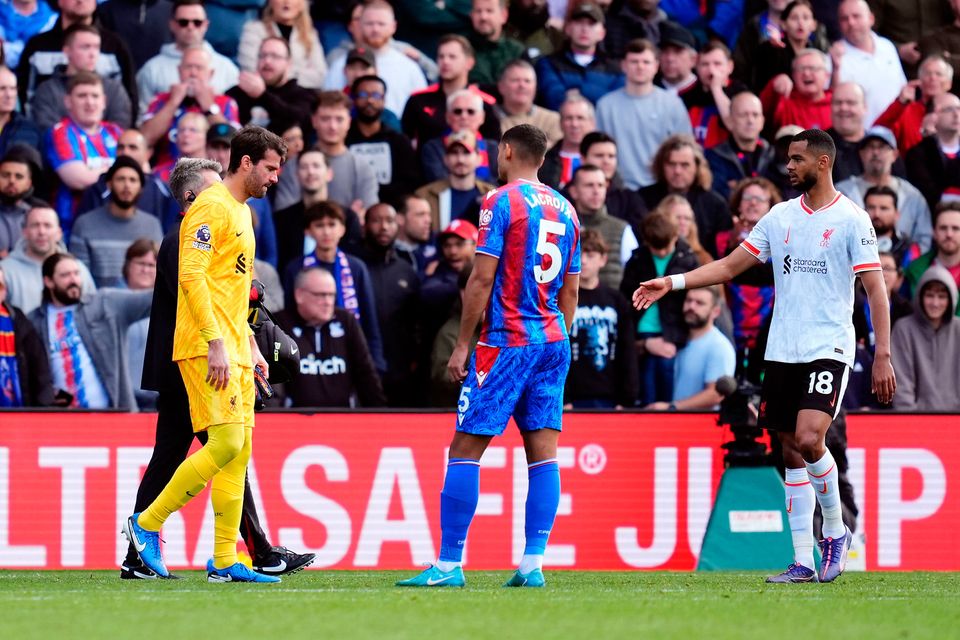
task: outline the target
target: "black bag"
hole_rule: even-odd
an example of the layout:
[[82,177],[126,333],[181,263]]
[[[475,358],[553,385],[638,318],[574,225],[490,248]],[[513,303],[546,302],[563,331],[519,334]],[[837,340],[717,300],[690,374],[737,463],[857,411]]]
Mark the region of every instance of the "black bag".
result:
[[300,373],[300,359],[298,346],[294,340],[278,326],[273,316],[263,303],[263,284],[254,279],[250,300],[251,311],[249,321],[259,348],[269,367],[269,384],[276,384],[288,382]]

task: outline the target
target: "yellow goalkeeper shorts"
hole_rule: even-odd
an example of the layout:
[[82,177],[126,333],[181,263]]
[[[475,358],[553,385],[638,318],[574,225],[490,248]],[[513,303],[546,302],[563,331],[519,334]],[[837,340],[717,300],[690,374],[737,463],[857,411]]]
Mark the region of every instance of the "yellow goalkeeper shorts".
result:
[[211,426],[226,424],[238,424],[252,427],[254,423],[254,413],[255,391],[252,367],[241,367],[231,362],[229,380],[226,387],[218,391],[206,381],[208,370],[208,362],[206,356],[177,361],[180,369],[189,400],[189,408],[194,432],[204,431]]

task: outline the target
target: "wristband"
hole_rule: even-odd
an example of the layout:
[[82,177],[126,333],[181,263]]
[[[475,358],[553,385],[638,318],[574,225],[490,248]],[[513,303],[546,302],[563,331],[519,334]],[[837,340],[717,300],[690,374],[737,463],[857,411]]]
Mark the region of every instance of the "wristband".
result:
[[681,290],[685,289],[685,277],[682,273],[677,275],[672,275],[668,276],[669,280],[671,281],[673,290]]

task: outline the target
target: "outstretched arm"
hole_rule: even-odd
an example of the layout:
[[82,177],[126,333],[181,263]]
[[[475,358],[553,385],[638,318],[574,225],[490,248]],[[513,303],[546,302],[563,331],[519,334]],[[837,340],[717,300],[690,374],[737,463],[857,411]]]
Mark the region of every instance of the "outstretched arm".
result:
[[[707,264],[684,274],[685,283],[684,288],[689,289],[703,287],[728,281],[758,263],[757,259],[745,250],[736,250],[723,258]],[[632,297],[634,307],[638,309],[647,309],[655,302],[661,298],[673,288],[673,279],[661,277],[640,283]]]

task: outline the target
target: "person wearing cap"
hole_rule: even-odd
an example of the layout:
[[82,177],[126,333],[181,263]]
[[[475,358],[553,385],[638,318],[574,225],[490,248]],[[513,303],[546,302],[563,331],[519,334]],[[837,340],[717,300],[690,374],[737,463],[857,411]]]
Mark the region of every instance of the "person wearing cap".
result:
[[[474,135],[479,162],[476,167],[476,174],[479,179],[490,181],[496,176],[498,147],[496,139],[484,138],[481,130],[485,118],[484,99],[471,89],[461,89],[447,96],[447,107],[445,117],[448,127],[445,136],[451,132],[462,133],[468,132]],[[439,136],[425,142],[420,148],[423,172],[425,181],[433,181],[441,179],[449,174],[446,166],[444,136]]]
[[617,59],[622,59],[626,49],[626,45],[632,40],[639,38],[646,39],[657,43],[663,36],[661,28],[668,19],[667,13],[659,6],[659,0],[626,0],[614,15],[610,15],[607,21],[607,32],[604,42],[605,49],[610,56]]
[[659,71],[655,80],[655,84],[682,97],[684,93],[694,88],[698,82],[698,78],[694,71],[698,60],[697,42],[691,33],[675,22],[665,20],[659,27],[660,36],[658,44],[660,49],[659,60]]
[[382,119],[384,112],[385,80],[376,76],[363,76],[354,82],[351,92],[354,99],[355,113],[346,137],[346,143],[352,154],[367,161],[375,173],[379,187],[378,195],[380,202],[394,202],[402,195],[408,192],[411,186],[423,184],[418,160],[409,139],[403,134],[386,126]]
[[480,160],[478,152],[476,135],[468,131],[460,131],[443,137],[443,163],[448,175],[415,190],[415,194],[430,203],[434,229],[444,229],[453,221],[459,219],[469,220],[474,224],[478,222],[481,198],[490,191],[496,188],[495,184],[478,179],[476,170]]
[[933,55],[923,60],[919,68],[918,78],[907,83],[899,95],[876,120],[875,124],[891,129],[897,139],[899,153],[903,156],[922,139],[923,121],[930,110],[934,99],[950,91],[954,76],[954,68],[940,55]]
[[[356,43],[372,51],[376,59],[376,70],[378,75],[389,80],[390,84],[385,102],[386,108],[397,114],[403,113],[404,107],[409,97],[415,92],[426,88],[427,82],[423,71],[414,60],[392,44],[397,25],[393,8],[386,0],[372,0],[363,5],[360,15],[360,37],[363,41]],[[342,90],[347,84],[344,72],[346,57],[330,60],[329,71],[323,85],[324,89],[333,90]]]
[[11,147],[0,160],[0,258],[4,257],[13,249],[20,237],[24,217],[30,206],[28,201],[34,192],[34,181],[40,177],[40,156],[35,149],[19,144]]
[[218,53],[205,38],[210,25],[202,0],[174,0],[169,21],[169,27],[173,37],[173,42],[163,45],[158,54],[148,60],[140,69],[136,76],[136,83],[139,101],[138,113],[144,114],[158,94],[169,91],[171,86],[180,82],[179,66],[184,52],[189,48],[199,46],[208,52],[213,73],[210,82],[215,94],[221,94],[237,83],[239,72],[237,65],[227,57]]
[[932,234],[931,213],[927,203],[920,191],[906,180],[892,175],[892,167],[898,156],[897,143],[894,134],[886,127],[874,126],[867,130],[859,146],[859,155],[864,169],[862,174],[852,176],[836,184],[836,188],[860,207],[865,207],[865,194],[871,187],[884,186],[891,188],[897,193],[897,203],[900,215],[896,230],[912,238],[924,251],[930,249]]
[[[56,66],[50,78],[39,84],[27,107],[28,116],[42,129],[48,129],[67,115],[64,100],[68,79],[79,71],[95,72],[100,54],[101,35],[99,29],[94,25],[74,24],[65,30],[63,51],[66,58],[66,64]],[[118,78],[102,77],[106,101],[105,120],[115,123],[124,128],[131,127],[134,116],[130,97]]]
[[319,39],[319,35],[310,16],[310,7],[307,0],[268,0],[260,18],[247,21],[243,26],[237,52],[237,60],[242,71],[259,72],[263,58],[262,43],[269,38],[280,38],[287,46],[290,76],[301,86],[313,90],[321,89],[327,72],[327,67],[324,51]]
[[312,205],[305,210],[302,218],[304,231],[314,244],[314,249],[307,254],[296,257],[287,264],[283,273],[283,280],[286,297],[285,309],[294,309],[297,303],[295,294],[298,274],[313,267],[319,267],[331,273],[334,277],[336,294],[336,306],[344,308],[356,318],[362,328],[372,357],[378,371],[386,371],[387,367],[384,358],[375,297],[369,272],[362,260],[342,250],[340,243],[346,232],[346,217],[343,208],[331,201],[322,201]]
[[234,99],[239,106],[239,122],[256,124],[279,133],[294,125],[305,127],[308,123],[315,92],[303,86],[292,75],[291,49],[287,41],[277,36],[271,36],[262,40],[257,58],[256,71],[240,71],[237,85],[227,91],[226,95]]
[[159,162],[170,160],[174,161],[182,155],[176,142],[171,139],[170,132],[177,129],[183,116],[189,113],[201,114],[210,125],[226,121],[239,129],[239,112],[236,102],[228,96],[217,92],[211,82],[214,71],[209,53],[200,46],[185,49],[181,58],[179,82],[172,84],[166,92],[158,94],[141,118],[140,129],[147,141],[155,147],[155,155]]
[[458,279],[460,274],[472,265],[475,257],[479,232],[476,226],[467,220],[460,219],[451,221],[438,235],[437,242],[440,252],[439,260],[427,266],[427,276],[422,285],[420,296],[422,337],[425,345],[432,345],[437,332],[450,315],[458,296]]
[[4,154],[13,145],[20,143],[39,149],[42,139],[42,131],[35,123],[18,110],[17,85],[17,76],[4,65],[0,65],[0,154]]
[[501,99],[494,109],[504,131],[521,124],[531,124],[545,132],[550,147],[563,139],[559,113],[533,104],[536,96],[537,81],[535,69],[531,63],[522,59],[517,59],[510,62],[505,66],[498,82],[498,89]]
[[470,14],[473,30],[471,39],[476,53],[476,63],[469,76],[470,81],[486,86],[495,85],[507,63],[524,55],[524,46],[518,41],[504,34],[504,28],[509,15],[507,0],[472,0],[472,8]]
[[469,88],[482,98],[484,117],[479,129],[485,138],[499,139],[501,128],[494,110],[495,98],[469,82],[469,74],[476,64],[474,48],[464,36],[449,34],[440,38],[437,53],[439,81],[411,95],[402,115],[403,132],[420,148],[428,141],[443,135],[448,132],[447,109],[448,96],[460,90]]
[[709,164],[713,177],[712,189],[724,198],[728,198],[731,192],[743,178],[763,176],[774,159],[774,151],[770,144],[760,137],[764,124],[762,105],[758,97],[746,90],[734,96],[730,103],[729,136],[727,140],[711,148],[705,150],[705,156]]
[[653,184],[655,179],[651,170],[652,160],[663,141],[675,134],[692,134],[691,122],[682,100],[677,96],[653,84],[658,67],[656,46],[646,40],[635,40],[628,44],[622,67],[626,75],[626,86],[603,97],[597,104],[597,128],[622,141],[619,166],[621,175],[627,187],[637,189]]
[[328,184],[329,198],[343,207],[352,209],[359,215],[378,201],[379,186],[376,175],[368,162],[352,153],[346,144],[346,139],[351,123],[351,112],[353,108],[353,101],[341,91],[323,91],[318,95],[310,121],[317,136],[316,147],[325,154],[329,166],[337,179]]
[[119,156],[106,173],[106,183],[110,191],[108,204],[79,216],[75,222],[69,245],[71,253],[88,267],[98,287],[114,287],[122,284],[125,253],[129,245],[139,238],[146,238],[158,244],[164,239],[158,218],[136,208],[136,203],[143,187],[144,175],[139,163],[127,156]]
[[602,96],[624,86],[624,76],[616,60],[607,55],[601,46],[606,34],[603,12],[598,5],[588,2],[581,2],[574,5],[564,29],[569,41],[563,49],[539,60],[536,67],[539,84],[539,103],[550,109],[558,110],[569,90],[576,89],[595,105]]

